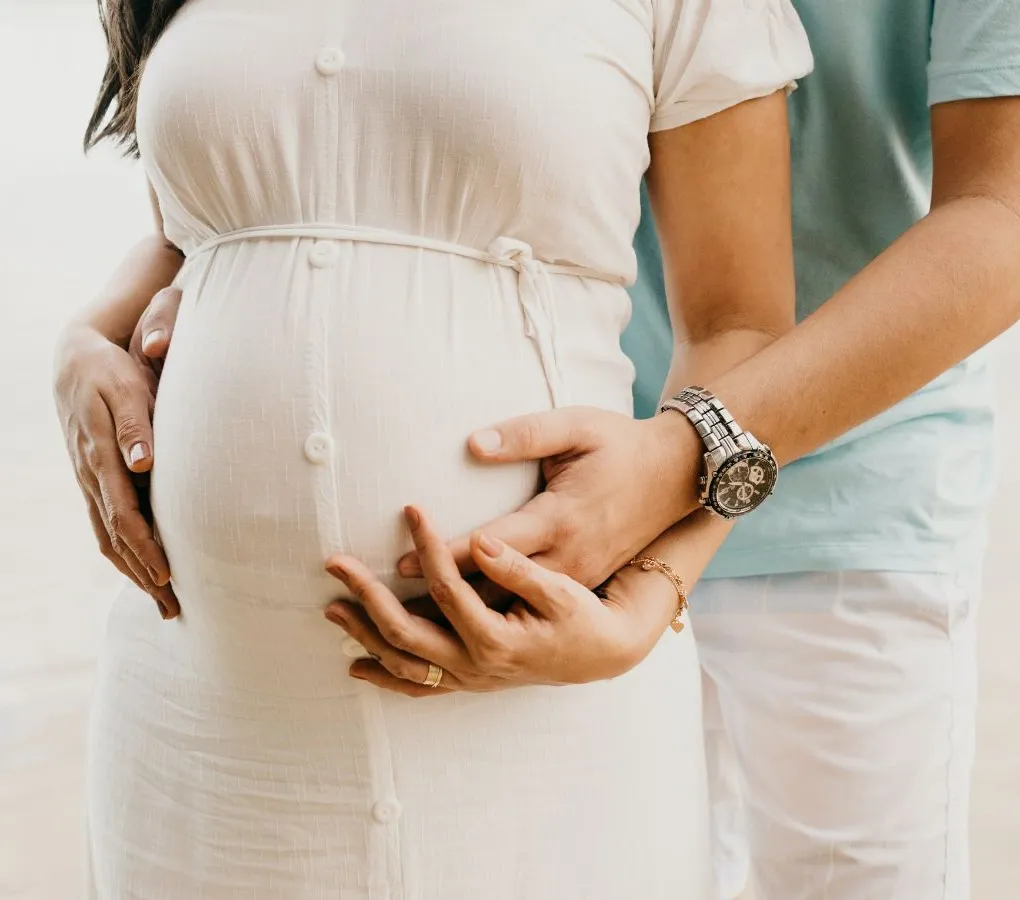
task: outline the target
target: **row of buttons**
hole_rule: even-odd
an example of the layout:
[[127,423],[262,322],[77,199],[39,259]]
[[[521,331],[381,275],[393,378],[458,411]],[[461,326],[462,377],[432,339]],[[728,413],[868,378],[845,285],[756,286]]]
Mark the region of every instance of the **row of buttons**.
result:
[[[316,465],[323,465],[329,462],[333,454],[334,446],[332,437],[327,433],[317,432],[308,436],[304,445],[304,452],[307,460]],[[315,242],[309,252],[308,262],[313,268],[326,269],[335,265],[341,253],[336,241],[320,240]],[[315,69],[324,77],[336,75],[344,67],[345,55],[337,48],[327,47],[320,50],[315,59]],[[377,802],[373,807],[372,814],[374,819],[381,824],[389,824],[399,817],[401,810],[398,801],[391,799]],[[341,650],[350,659],[361,659],[369,656],[363,645],[351,636],[342,641]]]

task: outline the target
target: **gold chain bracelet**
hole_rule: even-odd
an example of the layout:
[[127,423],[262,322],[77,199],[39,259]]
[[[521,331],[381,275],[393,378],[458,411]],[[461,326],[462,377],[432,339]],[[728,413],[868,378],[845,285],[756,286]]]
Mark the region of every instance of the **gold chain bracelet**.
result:
[[645,571],[658,571],[667,577],[677,592],[679,600],[676,612],[670,624],[673,631],[677,633],[681,632],[685,626],[681,619],[688,606],[686,586],[683,581],[669,565],[656,557],[643,556],[636,557],[628,562],[626,566],[633,566],[638,567]]

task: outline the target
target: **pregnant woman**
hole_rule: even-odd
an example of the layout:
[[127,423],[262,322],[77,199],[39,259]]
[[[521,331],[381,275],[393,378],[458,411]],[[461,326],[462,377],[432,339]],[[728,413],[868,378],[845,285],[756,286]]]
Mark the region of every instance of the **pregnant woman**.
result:
[[337,553],[361,560],[402,600],[424,593],[425,583],[398,577],[394,562],[411,547],[401,510],[410,501],[428,510],[438,532],[452,537],[519,506],[539,488],[538,468],[472,465],[463,438],[489,421],[576,403],[630,413],[632,370],[618,343],[628,315],[641,178],[651,159],[653,192],[689,326],[741,296],[768,321],[792,319],[786,165],[782,90],[811,67],[805,37],[787,0],[518,0],[201,0],[147,4],[121,1],[105,9],[112,58],[89,138],[135,139],[160,212],[160,231],[186,259],[179,272],[155,254],[135,282],[158,286],[167,270],[184,296],[155,411],[151,508],[183,615],[164,624],[129,586],[114,605],[100,664],[91,729],[88,795],[92,896],[103,900],[213,898],[388,900],[696,900],[705,896],[706,816],[696,653],[689,630],[664,637],[637,668],[613,680],[485,694],[448,694],[423,704],[347,676],[351,647],[322,616],[344,589],[323,567]]

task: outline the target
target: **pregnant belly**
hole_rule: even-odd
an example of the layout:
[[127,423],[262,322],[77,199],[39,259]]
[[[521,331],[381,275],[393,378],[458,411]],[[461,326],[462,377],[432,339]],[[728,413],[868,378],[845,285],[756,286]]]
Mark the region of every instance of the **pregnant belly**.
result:
[[[293,260],[250,252],[245,264],[217,258],[200,292],[188,288],[161,383],[155,415],[154,514],[183,605],[193,613],[215,591],[217,602],[278,607],[319,606],[338,593],[339,585],[321,571],[327,555],[338,550],[361,558],[406,597],[420,592],[422,585],[395,577],[395,561],[410,547],[400,511],[408,502],[423,506],[451,538],[521,505],[538,489],[536,465],[483,466],[471,460],[465,445],[470,431],[507,417],[550,407],[549,392],[537,352],[524,333],[516,295],[481,266],[452,282],[446,260],[428,260],[441,270],[418,280],[396,267],[351,268],[343,281],[295,278]],[[420,284],[441,285],[425,292]]]

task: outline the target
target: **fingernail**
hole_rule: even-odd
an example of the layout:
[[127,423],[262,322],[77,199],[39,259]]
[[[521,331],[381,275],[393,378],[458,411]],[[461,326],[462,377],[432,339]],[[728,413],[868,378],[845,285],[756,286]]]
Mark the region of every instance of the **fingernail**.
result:
[[169,615],[169,611],[161,601],[157,601],[157,606],[160,613],[161,617],[164,621],[168,619]]
[[472,439],[476,449],[486,453],[492,453],[498,451],[502,445],[502,438],[500,432],[493,430],[483,430],[474,434]]
[[151,351],[155,343],[165,340],[166,332],[162,329],[156,329],[143,335],[142,344],[143,351],[147,353]]
[[502,554],[504,547],[503,543],[489,536],[484,532],[480,532],[478,538],[478,543],[479,547],[485,555],[493,559],[497,558]]
[[421,516],[418,510],[412,506],[407,506],[404,510],[406,520],[412,529],[417,529],[421,523]]
[[400,560],[398,564],[398,571],[402,576],[410,578],[421,577],[422,571],[418,562],[416,556],[409,556]]
[[346,584],[349,577],[347,572],[342,563],[336,562],[330,562],[326,567],[327,572],[334,577],[340,580]]
[[136,464],[146,459],[149,455],[149,450],[148,445],[143,442],[138,442],[131,446],[129,453],[129,459],[132,464]]
[[359,680],[366,680],[364,676],[353,670],[349,670],[350,677]]
[[348,622],[346,612],[341,606],[331,605],[326,608],[325,613],[326,617],[342,627],[346,627]]

